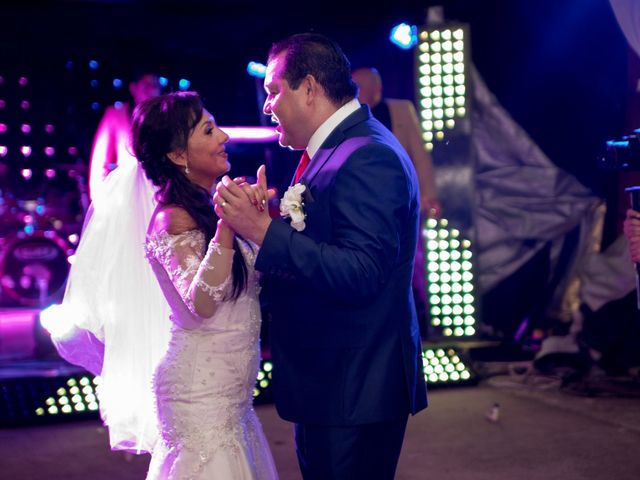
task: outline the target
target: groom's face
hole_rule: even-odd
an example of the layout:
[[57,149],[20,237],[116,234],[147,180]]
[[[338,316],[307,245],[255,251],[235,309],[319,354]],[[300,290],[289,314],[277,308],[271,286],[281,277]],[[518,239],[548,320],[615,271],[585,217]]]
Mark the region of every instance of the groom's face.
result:
[[286,64],[286,52],[283,52],[270,60],[267,66],[264,87],[267,93],[263,109],[265,114],[271,116],[272,121],[277,124],[276,131],[278,132],[280,145],[295,149],[305,149],[309,140],[308,129],[308,108],[304,88],[292,89],[284,76]]

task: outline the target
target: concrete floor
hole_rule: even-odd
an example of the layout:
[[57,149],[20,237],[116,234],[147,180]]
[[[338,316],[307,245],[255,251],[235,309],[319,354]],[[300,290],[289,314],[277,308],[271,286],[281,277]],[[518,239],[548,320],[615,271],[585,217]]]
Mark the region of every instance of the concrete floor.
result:
[[[560,392],[558,379],[533,375],[497,375],[474,386],[432,390],[429,409],[410,419],[396,478],[402,480],[446,478],[456,480],[573,480],[640,480],[640,396],[628,388],[615,395],[582,396]],[[106,430],[94,420],[48,426],[0,430],[0,479],[39,480],[61,480],[144,479],[148,456],[134,456],[108,451]],[[256,407],[270,442],[282,480],[300,480],[293,444],[292,425],[279,419],[272,404]],[[496,402],[499,406],[497,422],[486,419]]]

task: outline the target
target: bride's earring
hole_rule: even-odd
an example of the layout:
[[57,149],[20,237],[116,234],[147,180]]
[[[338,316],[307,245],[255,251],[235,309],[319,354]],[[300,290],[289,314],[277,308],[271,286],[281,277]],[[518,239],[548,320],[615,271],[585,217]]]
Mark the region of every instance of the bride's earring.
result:
[[185,174],[188,175],[190,173],[188,165],[188,163],[185,167]]

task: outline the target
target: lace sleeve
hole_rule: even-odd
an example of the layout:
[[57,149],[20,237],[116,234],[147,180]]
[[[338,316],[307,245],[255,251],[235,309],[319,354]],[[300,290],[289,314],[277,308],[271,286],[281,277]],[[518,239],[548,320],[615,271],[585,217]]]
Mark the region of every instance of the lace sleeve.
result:
[[173,235],[166,233],[158,234],[148,239],[147,246],[148,252],[160,262],[168,274],[173,284],[192,313],[204,318],[212,316],[216,308],[216,304],[224,300],[230,288],[232,279],[231,272],[234,250],[221,247],[217,243],[210,241],[203,259],[202,255],[204,236],[200,231],[193,230],[177,235]]

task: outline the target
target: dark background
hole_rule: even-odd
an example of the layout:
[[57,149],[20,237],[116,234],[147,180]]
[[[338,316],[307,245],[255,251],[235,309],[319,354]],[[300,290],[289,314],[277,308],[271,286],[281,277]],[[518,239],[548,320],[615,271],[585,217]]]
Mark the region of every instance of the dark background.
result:
[[[627,133],[626,112],[629,49],[607,0],[468,0],[437,2],[395,2],[375,7],[371,4],[343,2],[297,3],[242,1],[62,1],[34,2],[29,0],[4,2],[0,8],[0,72],[8,81],[20,75],[29,75],[38,115],[60,116],[59,142],[77,143],[81,162],[87,159],[92,136],[105,105],[123,96],[111,87],[112,77],[125,79],[134,67],[154,67],[175,85],[180,77],[191,80],[191,89],[199,91],[221,125],[260,125],[256,80],[246,74],[246,64],[252,60],[264,62],[270,43],[293,33],[312,30],[329,35],[339,42],[355,67],[373,65],[380,70],[385,82],[385,92],[389,97],[414,98],[413,52],[400,50],[388,41],[389,31],[396,23],[425,24],[427,6],[444,5],[446,19],[470,23],[472,59],[492,92],[556,164],[569,171],[600,196],[611,195],[614,190],[612,175],[601,172],[595,161],[605,141]],[[5,82],[4,95],[22,94]],[[86,65],[93,58],[101,65],[91,72]],[[99,79],[98,87],[89,87],[90,79]],[[292,159],[287,158],[285,170],[293,167]]]

